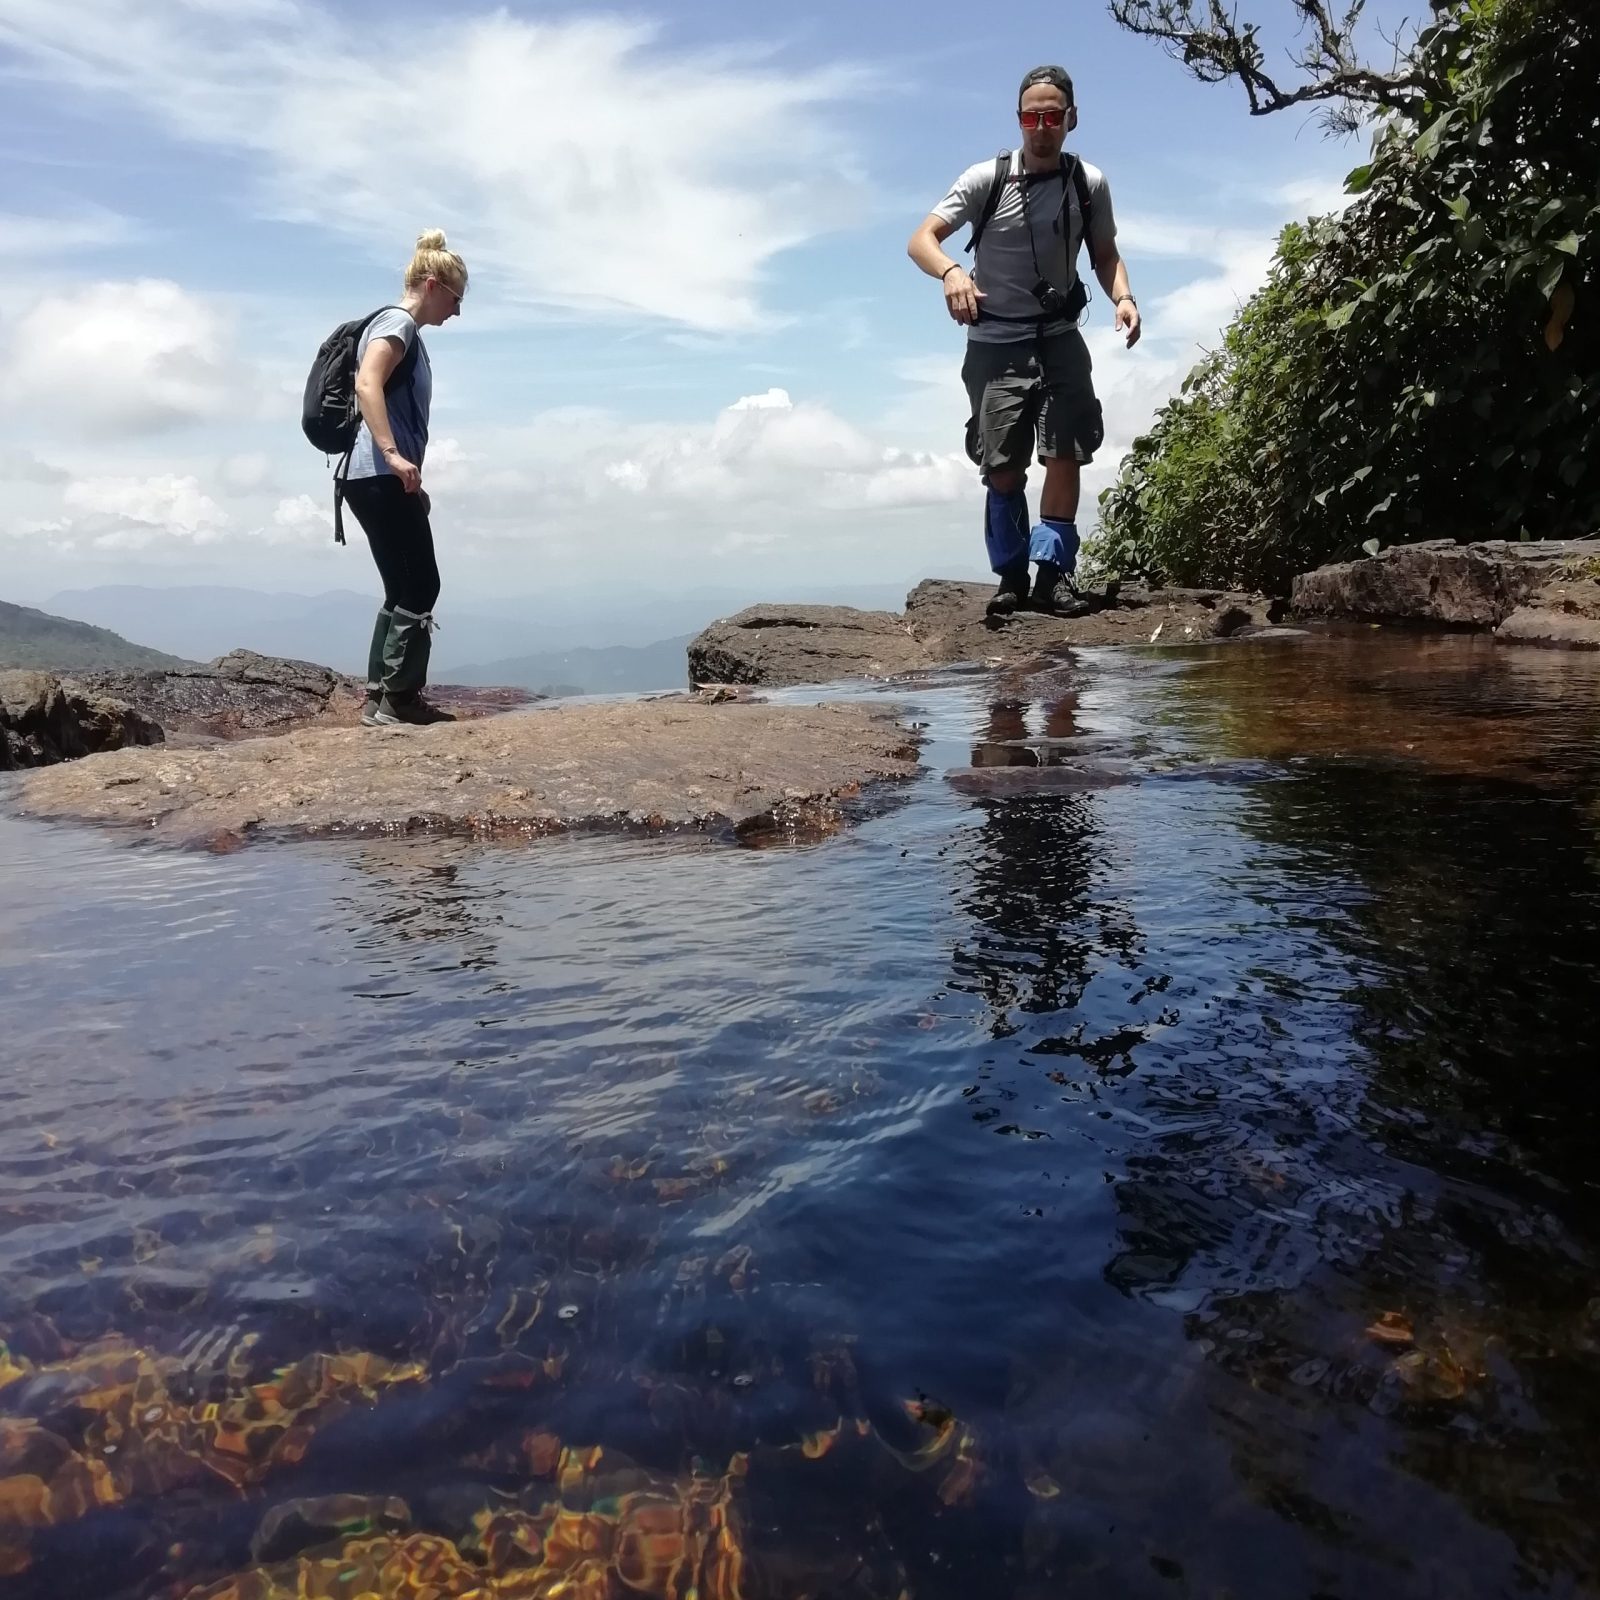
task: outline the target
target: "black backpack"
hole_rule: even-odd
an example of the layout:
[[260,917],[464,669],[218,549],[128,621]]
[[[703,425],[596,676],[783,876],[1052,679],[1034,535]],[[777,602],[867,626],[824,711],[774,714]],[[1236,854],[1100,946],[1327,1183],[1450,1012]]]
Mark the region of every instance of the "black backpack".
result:
[[[361,318],[341,324],[321,343],[309,373],[303,397],[302,429],[310,444],[328,456],[341,456],[346,472],[361,420],[355,392],[359,343],[371,322],[385,310],[405,308],[384,306]],[[421,335],[413,338],[385,385],[385,396],[408,382],[417,359]],[[343,476],[335,473],[335,540],[344,544],[342,518]]]

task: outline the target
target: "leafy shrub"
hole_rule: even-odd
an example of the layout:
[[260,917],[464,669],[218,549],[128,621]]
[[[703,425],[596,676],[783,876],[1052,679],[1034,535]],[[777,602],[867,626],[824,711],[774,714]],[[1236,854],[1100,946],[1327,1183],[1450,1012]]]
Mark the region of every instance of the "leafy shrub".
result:
[[1353,201],[1343,215],[1285,229],[1268,279],[1124,461],[1118,482],[1103,495],[1094,559],[1104,571],[1145,571],[1179,583],[1223,583],[1282,590],[1296,571],[1380,543],[1432,537],[1564,537],[1600,528],[1600,465],[1594,459],[1600,410],[1600,341],[1593,313],[1600,206],[1600,7],[1591,0],[1455,0],[1417,40],[1409,66],[1427,87],[1414,112],[1390,112],[1375,137],[1372,159],[1347,179]]

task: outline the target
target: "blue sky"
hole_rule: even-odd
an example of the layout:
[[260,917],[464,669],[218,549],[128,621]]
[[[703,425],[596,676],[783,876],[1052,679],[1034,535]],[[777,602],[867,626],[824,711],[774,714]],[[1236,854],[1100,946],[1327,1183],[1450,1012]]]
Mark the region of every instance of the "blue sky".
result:
[[0,0],[0,222],[20,263],[0,315],[6,381],[0,526],[5,598],[30,600],[94,582],[224,583],[311,590],[369,584],[366,552],[331,546],[325,465],[298,436],[296,406],[308,357],[331,324],[392,298],[416,232],[443,225],[474,273],[463,318],[428,335],[436,376],[435,446],[427,468],[448,598],[628,583],[645,592],[731,581],[751,591],[983,573],[976,482],[960,455],[962,342],[934,285],[904,259],[904,240],[960,169],[1013,141],[1016,82],[1028,65],[1055,59],[1073,71],[1083,118],[1074,146],[1107,172],[1148,336],[1137,353],[1120,351],[1098,299],[1087,327],[1110,433],[1091,491],[1262,273],[1281,223],[1337,203],[1340,178],[1363,154],[1292,115],[1250,120],[1237,89],[1196,85],[1156,47],[1117,30],[1097,0],[979,16],[958,5],[812,5],[772,17],[718,0],[673,11],[311,4],[311,0],[138,0]]

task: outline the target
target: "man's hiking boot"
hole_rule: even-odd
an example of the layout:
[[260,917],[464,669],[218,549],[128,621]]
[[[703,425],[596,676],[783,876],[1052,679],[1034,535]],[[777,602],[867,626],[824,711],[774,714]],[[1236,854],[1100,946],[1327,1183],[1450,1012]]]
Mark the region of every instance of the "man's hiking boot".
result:
[[424,725],[457,720],[454,715],[433,704],[418,692],[411,695],[399,697],[385,696],[373,711],[370,722],[364,711],[362,720],[364,724],[381,726]]
[[1069,619],[1089,615],[1097,608],[1080,596],[1069,576],[1064,578],[1062,570],[1055,562],[1038,562],[1032,591],[1027,602],[1029,609],[1039,613]]
[[987,603],[986,616],[992,619],[1012,616],[1028,597],[1028,570],[1025,562],[1002,570],[999,575],[1000,582],[995,593]]

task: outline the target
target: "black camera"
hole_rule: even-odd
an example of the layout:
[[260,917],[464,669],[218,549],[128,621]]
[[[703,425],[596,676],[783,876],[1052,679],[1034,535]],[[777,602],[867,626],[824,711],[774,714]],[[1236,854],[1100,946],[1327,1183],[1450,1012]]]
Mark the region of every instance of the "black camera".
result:
[[1076,320],[1087,307],[1088,291],[1081,278],[1076,280],[1071,291],[1064,292],[1041,277],[1033,286],[1031,292],[1043,311],[1052,318],[1062,318]]

